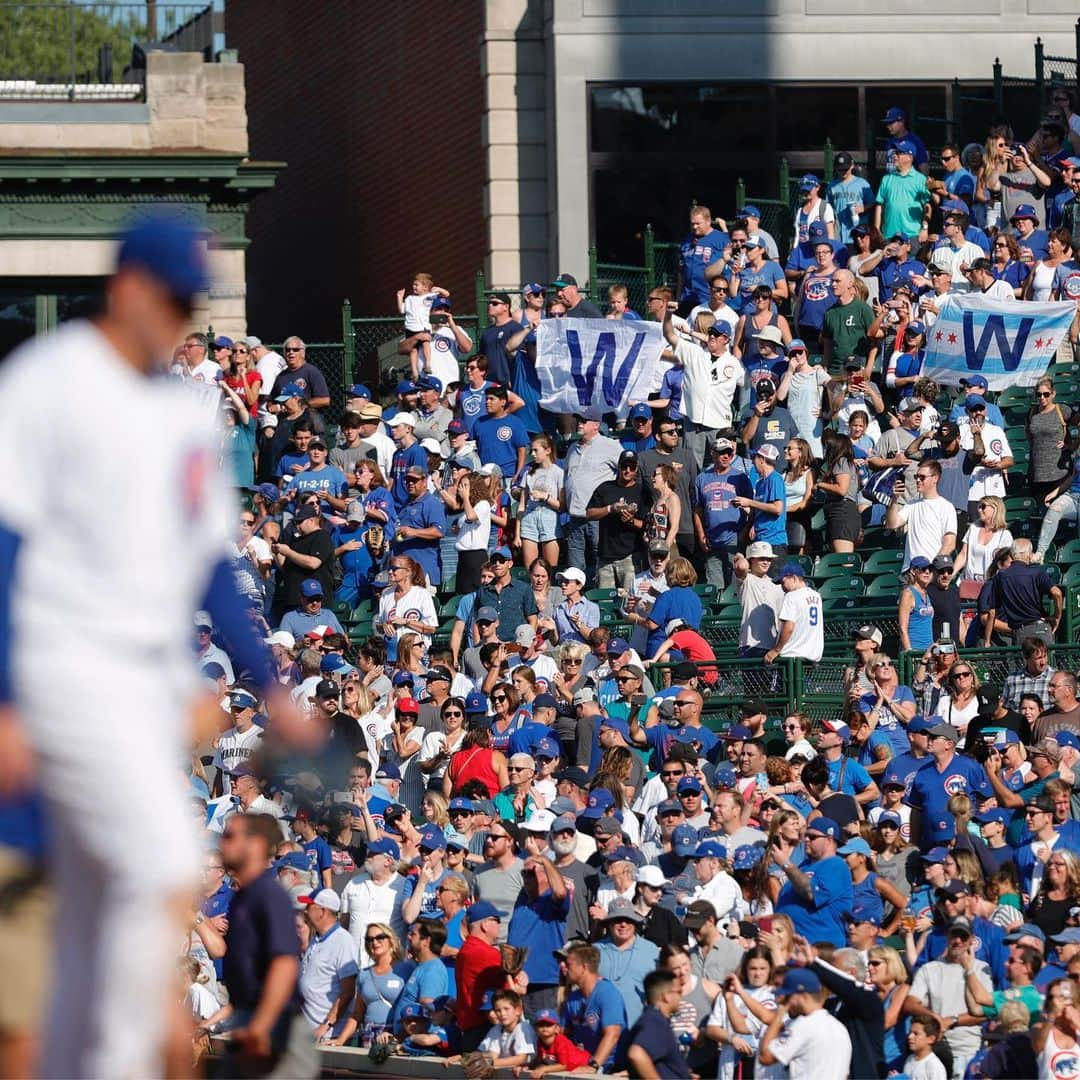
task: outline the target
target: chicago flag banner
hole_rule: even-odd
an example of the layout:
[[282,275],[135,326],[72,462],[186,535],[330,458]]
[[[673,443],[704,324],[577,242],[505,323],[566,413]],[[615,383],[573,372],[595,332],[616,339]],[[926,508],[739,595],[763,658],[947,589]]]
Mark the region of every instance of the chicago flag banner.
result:
[[542,407],[555,413],[577,413],[599,419],[602,414],[613,412],[624,420],[632,403],[642,402],[659,389],[667,364],[659,359],[665,347],[661,324],[639,320],[619,320],[561,318],[541,320],[537,334],[536,367],[540,385]]
[[927,349],[922,374],[946,385],[952,385],[975,373],[985,377],[991,390],[1002,390],[1009,386],[1033,386],[1051,363],[1062,340],[1067,334],[1077,308],[1073,302],[1011,302],[986,297],[980,294],[959,294],[945,297],[937,321],[927,330]]

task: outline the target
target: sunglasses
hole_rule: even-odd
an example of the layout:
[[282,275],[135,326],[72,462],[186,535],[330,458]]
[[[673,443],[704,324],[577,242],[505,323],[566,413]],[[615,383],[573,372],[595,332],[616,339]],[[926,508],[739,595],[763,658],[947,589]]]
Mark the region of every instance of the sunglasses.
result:
[[385,941],[389,940],[389,936],[384,934],[376,934],[378,935],[365,936],[364,941],[364,945],[370,945],[381,941]]
[[460,710],[448,710],[443,712],[443,717],[463,717],[464,713]]

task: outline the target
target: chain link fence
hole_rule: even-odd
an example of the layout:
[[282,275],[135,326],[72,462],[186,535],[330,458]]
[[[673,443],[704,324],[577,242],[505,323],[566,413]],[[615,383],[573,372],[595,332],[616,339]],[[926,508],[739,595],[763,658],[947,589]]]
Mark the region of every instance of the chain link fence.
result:
[[[345,391],[353,382],[349,375],[344,344],[340,342],[328,343],[305,343],[305,355],[307,362],[318,368],[326,380],[331,398],[331,405],[328,415],[333,419],[343,410],[345,401]],[[267,344],[267,348],[284,356],[283,344]]]

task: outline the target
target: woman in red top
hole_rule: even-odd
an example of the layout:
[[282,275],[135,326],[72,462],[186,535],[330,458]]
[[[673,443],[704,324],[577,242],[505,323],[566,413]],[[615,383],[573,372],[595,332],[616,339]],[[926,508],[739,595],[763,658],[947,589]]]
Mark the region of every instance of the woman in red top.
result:
[[247,345],[242,340],[232,343],[230,355],[231,365],[224,373],[224,382],[243,398],[253,418],[258,415],[258,401],[262,380],[255,366]]
[[[644,662],[649,666],[663,662],[672,648],[681,652],[685,660],[696,663],[716,660],[715,653],[704,637],[681,619],[672,619],[666,624],[665,631],[667,636],[658,649],[654,657]],[[717,683],[718,673],[716,667],[701,667],[700,674],[706,684],[713,686]]]
[[448,798],[455,797],[463,786],[473,780],[478,780],[485,786],[489,798],[493,798],[510,783],[505,754],[491,748],[491,732],[488,728],[469,730],[463,739],[461,749],[453,754],[443,780],[443,793]]

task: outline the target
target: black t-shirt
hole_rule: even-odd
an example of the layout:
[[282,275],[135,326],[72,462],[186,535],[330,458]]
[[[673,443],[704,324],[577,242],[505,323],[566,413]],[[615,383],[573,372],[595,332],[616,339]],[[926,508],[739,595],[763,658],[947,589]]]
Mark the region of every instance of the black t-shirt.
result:
[[[961,610],[959,591],[955,584],[943,589],[932,580],[926,589],[934,610],[932,629],[935,640],[944,636],[956,639],[959,633]],[[947,635],[944,627],[947,622],[949,629]]]
[[307,399],[326,397],[330,397],[326,379],[321,370],[309,363],[305,363],[294,371],[287,368],[278,375],[271,392],[271,399],[280,396],[285,386],[292,384],[296,384],[305,390]]
[[321,528],[306,535],[296,537],[290,546],[295,553],[319,558],[322,564],[318,570],[310,570],[286,558],[282,571],[284,594],[284,601],[288,607],[298,607],[301,600],[300,586],[303,581],[313,577],[323,585],[324,596],[331,597],[334,592],[333,565],[334,555],[334,546],[331,538],[326,531]]
[[1029,724],[1020,714],[1008,708],[1000,719],[977,717],[970,722],[966,732],[964,749],[968,751],[978,743],[980,737],[980,733],[986,730],[993,732],[1003,729],[1014,731],[1019,737],[1024,746],[1032,745],[1034,740]]
[[659,1077],[687,1078],[691,1075],[687,1059],[681,1052],[669,1019],[653,1006],[647,1006],[630,1030],[626,1045],[636,1045],[644,1049],[652,1061]]
[[1046,617],[1042,603],[1043,597],[1049,595],[1052,584],[1044,568],[1019,562],[1014,563],[991,578],[990,605],[996,609],[997,618],[1005,622],[1014,630]]
[[[613,561],[632,555],[642,543],[642,532],[624,521],[620,513],[613,513],[599,519],[599,555],[602,560]],[[642,520],[653,502],[646,487],[640,478],[631,485],[625,486],[615,481],[608,481],[599,485],[587,505],[591,508],[610,506],[622,500],[629,504],[636,504],[635,519]]]
[[[279,956],[299,956],[300,945],[290,898],[277,880],[275,871],[269,869],[235,894],[228,915],[228,927],[225,938],[227,949],[223,962],[223,979],[229,992],[230,1002],[236,1011],[253,1010],[260,1000],[271,961]],[[299,1007],[296,991],[287,1011],[291,1016]]]

